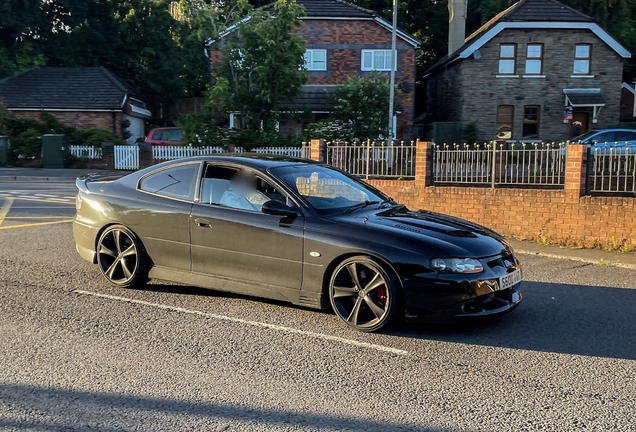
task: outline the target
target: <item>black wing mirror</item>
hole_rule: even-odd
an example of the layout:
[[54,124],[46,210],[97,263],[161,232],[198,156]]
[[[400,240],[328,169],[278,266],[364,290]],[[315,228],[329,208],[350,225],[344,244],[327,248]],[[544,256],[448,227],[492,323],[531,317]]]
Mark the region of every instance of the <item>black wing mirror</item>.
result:
[[261,208],[262,213],[270,215],[274,215],[288,217],[293,219],[298,216],[297,212],[290,207],[283,203],[275,200],[271,200],[264,203]]

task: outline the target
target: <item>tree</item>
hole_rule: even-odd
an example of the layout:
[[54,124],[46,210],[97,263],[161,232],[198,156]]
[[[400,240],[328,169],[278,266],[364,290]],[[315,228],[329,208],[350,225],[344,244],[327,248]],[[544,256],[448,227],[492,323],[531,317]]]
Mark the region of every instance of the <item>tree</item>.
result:
[[[337,85],[334,92],[335,107],[333,117],[341,122],[350,124],[353,136],[358,139],[363,140],[370,139],[374,140],[381,136],[388,137],[387,111],[390,95],[390,86],[385,77],[378,73],[373,73],[368,77],[350,78],[347,85]],[[396,100],[394,111],[401,110]]]
[[[278,0],[274,5],[273,15],[258,9],[251,12],[247,19],[236,22],[235,27],[222,41],[222,46],[215,46],[223,52],[223,63],[215,70],[216,80],[208,94],[216,110],[222,113],[235,112],[240,113],[243,129],[272,131],[278,119],[281,103],[296,97],[307,80],[307,76],[304,66],[305,43],[303,38],[292,31],[301,25],[299,18],[304,15],[304,8],[292,0]],[[214,25],[217,29],[223,26]]]

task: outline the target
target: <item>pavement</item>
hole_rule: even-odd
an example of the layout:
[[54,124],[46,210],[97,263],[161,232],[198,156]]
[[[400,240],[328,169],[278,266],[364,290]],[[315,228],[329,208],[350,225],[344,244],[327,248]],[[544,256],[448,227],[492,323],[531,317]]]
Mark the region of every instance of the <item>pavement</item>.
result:
[[[534,242],[508,239],[516,252],[554,258],[567,259],[602,265],[636,269],[636,254],[596,249],[581,249],[551,245],[546,245]],[[105,174],[113,171],[86,169],[56,169],[34,168],[0,168],[0,181],[49,181],[74,180],[78,177],[89,174]],[[124,171],[117,171],[121,173],[127,173]]]

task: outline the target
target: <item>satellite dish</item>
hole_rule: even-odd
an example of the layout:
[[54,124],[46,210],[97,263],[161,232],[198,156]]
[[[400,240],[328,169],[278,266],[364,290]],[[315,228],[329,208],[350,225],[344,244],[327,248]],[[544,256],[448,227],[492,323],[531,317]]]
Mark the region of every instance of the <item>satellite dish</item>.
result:
[[473,57],[477,60],[481,59],[482,58],[481,54],[479,50],[475,50],[473,53]]

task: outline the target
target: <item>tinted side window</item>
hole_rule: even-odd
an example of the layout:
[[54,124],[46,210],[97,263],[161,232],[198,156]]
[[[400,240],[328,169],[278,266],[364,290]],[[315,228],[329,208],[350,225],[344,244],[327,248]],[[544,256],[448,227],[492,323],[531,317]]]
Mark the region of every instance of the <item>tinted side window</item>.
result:
[[612,130],[612,132],[604,132],[590,138],[591,141],[594,142],[602,143],[615,141],[615,134]]
[[140,187],[142,190],[180,199],[193,200],[195,183],[196,177],[198,173],[199,164],[189,164],[191,165],[180,166],[163,170],[150,175],[143,180]]
[[636,140],[636,131],[617,131],[615,137],[616,141],[632,141]]
[[162,130],[158,130],[153,133],[152,138],[154,140],[158,140],[162,139],[162,135],[163,131]]

